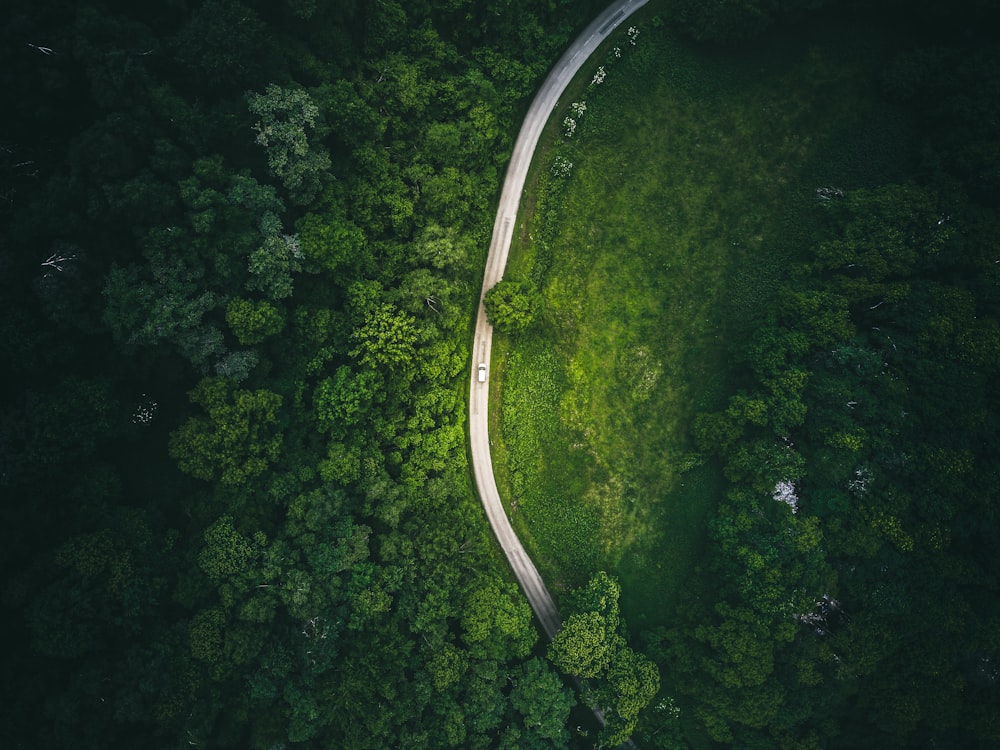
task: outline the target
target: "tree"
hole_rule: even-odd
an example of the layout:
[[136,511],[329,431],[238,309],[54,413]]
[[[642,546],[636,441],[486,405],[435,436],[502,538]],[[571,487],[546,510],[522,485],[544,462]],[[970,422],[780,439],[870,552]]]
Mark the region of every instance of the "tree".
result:
[[601,702],[611,708],[607,715],[608,722],[605,730],[601,735],[602,745],[609,747],[616,747],[627,741],[636,725],[640,711],[648,705],[659,691],[660,681],[659,671],[654,663],[644,655],[626,647],[615,651],[609,665],[607,681],[608,688]]
[[614,632],[609,630],[607,621],[598,611],[571,614],[566,620],[549,647],[548,656],[557,667],[566,674],[586,678],[602,676],[607,669],[613,649],[618,645],[618,637]]
[[250,112],[260,118],[254,125],[258,144],[265,148],[270,168],[282,182],[293,202],[303,205],[310,203],[321,191],[331,164],[329,152],[309,143],[309,133],[318,129],[319,109],[304,89],[285,89],[270,83],[263,94],[248,92],[247,101]]
[[205,316],[219,305],[218,295],[210,291],[198,288],[194,282],[198,272],[186,266],[179,258],[171,261],[158,257],[152,259],[149,268],[153,278],[147,281],[145,270],[135,265],[124,268],[114,265],[108,273],[104,290],[107,301],[104,319],[118,341],[129,346],[173,343],[182,354],[203,371],[212,357],[221,354],[225,348],[221,331],[204,321]]
[[490,323],[499,330],[505,333],[515,333],[529,327],[540,306],[541,298],[535,286],[530,281],[517,281],[502,279],[484,296],[484,304]]
[[368,370],[354,372],[351,367],[344,365],[336,369],[333,377],[329,377],[320,382],[314,396],[316,414],[322,431],[331,431],[334,436],[342,438],[354,427],[360,423],[377,397],[379,388],[379,379],[377,374]]
[[625,638],[625,624],[619,609],[620,586],[616,580],[602,570],[593,575],[586,586],[569,594],[567,606],[572,612],[550,645],[548,653],[550,659],[562,672],[591,680],[584,688],[585,698],[590,705],[604,709],[609,723],[599,738],[599,747],[616,746],[626,741],[635,727],[639,713],[659,691],[659,672],[652,661],[629,647]]
[[468,658],[466,654],[449,644],[446,644],[427,661],[427,668],[434,686],[437,690],[442,691],[459,681],[468,667]]
[[262,534],[258,534],[254,539],[247,538],[235,528],[232,516],[224,516],[216,520],[203,534],[205,544],[198,557],[199,566],[214,583],[218,584],[237,577],[244,577],[251,574],[250,565],[260,557],[266,540]]
[[251,275],[246,284],[246,289],[261,291],[274,301],[292,296],[293,290],[292,274],[301,270],[302,254],[297,236],[272,232],[265,236],[261,245],[250,254],[248,268]]
[[303,256],[310,265],[312,270],[321,270],[336,274],[344,270],[364,268],[369,264],[370,256],[364,234],[358,226],[346,218],[343,207],[335,204],[331,198],[320,212],[306,214],[297,224]]
[[525,728],[527,732],[549,741],[565,742],[568,738],[566,726],[570,711],[576,702],[572,693],[563,683],[557,675],[548,668],[544,661],[538,658],[533,658],[520,666],[510,696],[511,705],[522,715]]
[[226,312],[226,320],[239,342],[244,345],[261,343],[265,338],[281,332],[285,324],[285,319],[282,311],[267,301],[257,301],[235,298],[229,302]]
[[237,0],[210,0],[193,10],[186,24],[174,40],[179,60],[212,84],[219,86],[236,83],[246,84],[251,82],[260,68],[261,51],[267,48],[268,40],[266,28],[255,11]]
[[267,390],[246,391],[236,389],[229,380],[211,377],[204,379],[189,393],[191,402],[202,407],[206,415],[191,417],[170,436],[169,451],[182,470],[200,479],[221,481],[225,485],[238,486],[263,473],[271,462],[277,461],[283,438],[276,428],[282,397]]
[[779,15],[799,10],[815,9],[821,6],[825,0],[717,0],[707,3],[696,0],[670,0],[671,17],[676,17],[686,32],[699,40],[723,42],[757,35],[769,27]]
[[537,641],[537,632],[533,625],[530,607],[520,592],[496,579],[490,579],[473,587],[462,611],[463,640],[468,644],[471,653],[481,656],[487,655],[498,657],[510,650],[518,657],[526,656]]
[[469,237],[460,233],[453,227],[444,228],[435,223],[427,225],[419,234],[414,245],[414,254],[421,263],[426,263],[439,270],[452,269],[461,269],[471,252],[471,241]]
[[378,303],[366,313],[363,326],[354,331],[352,337],[356,346],[349,352],[363,366],[382,372],[395,379],[407,382],[412,376],[415,366],[415,347],[419,337],[416,323],[411,316],[389,303]]

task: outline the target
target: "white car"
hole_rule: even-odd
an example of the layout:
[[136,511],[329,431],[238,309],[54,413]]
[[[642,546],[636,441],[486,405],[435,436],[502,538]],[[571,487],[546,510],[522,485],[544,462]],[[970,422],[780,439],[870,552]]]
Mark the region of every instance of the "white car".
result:
[[484,363],[480,363],[478,367],[478,382],[485,382],[487,378],[487,365]]

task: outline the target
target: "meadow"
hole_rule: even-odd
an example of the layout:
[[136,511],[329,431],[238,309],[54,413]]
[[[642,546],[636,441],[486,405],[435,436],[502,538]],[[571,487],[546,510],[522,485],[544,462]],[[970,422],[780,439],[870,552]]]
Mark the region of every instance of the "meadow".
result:
[[682,593],[695,596],[700,586],[709,586],[703,553],[708,526],[725,487],[718,466],[696,452],[690,432],[695,413],[721,407],[727,395],[741,386],[741,350],[789,265],[811,242],[823,188],[846,190],[890,177],[906,163],[909,138],[903,118],[878,100],[878,63],[892,42],[817,22],[814,29],[780,30],[749,47],[721,52],[678,40],[664,23],[647,12],[629,29],[621,28],[569,89],[536,154],[506,277],[532,279],[543,293],[542,311],[531,328],[513,338],[499,338],[494,349],[494,461],[499,484],[518,530],[555,594],[584,582],[593,570],[607,569],[622,579],[622,609],[634,631],[671,622]]

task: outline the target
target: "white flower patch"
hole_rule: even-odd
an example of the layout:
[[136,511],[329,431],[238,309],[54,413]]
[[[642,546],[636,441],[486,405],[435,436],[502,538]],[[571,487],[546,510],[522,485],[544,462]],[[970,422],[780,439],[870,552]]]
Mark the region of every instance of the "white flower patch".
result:
[[675,719],[679,717],[681,712],[680,708],[676,704],[673,698],[668,696],[663,699],[656,705],[654,710],[661,713],[666,713],[671,718]]
[[551,175],[558,177],[569,177],[573,167],[573,163],[563,156],[557,156],[554,161],[551,168]]
[[585,100],[580,102],[573,102],[570,106],[571,111],[578,117],[582,116],[587,109]]
[[868,468],[863,466],[856,469],[852,478],[848,483],[848,488],[854,495],[861,496],[865,494],[873,478],[872,471]]
[[613,49],[613,52],[616,59],[620,59],[622,55],[622,52],[620,47],[615,46]]
[[799,499],[793,482],[786,480],[782,480],[777,483],[772,493],[773,499],[786,504],[790,507],[793,513],[797,513]]
[[282,238],[290,255],[294,258],[301,259],[304,257],[302,252],[299,238],[297,234],[293,235],[283,234]]
[[145,425],[150,423],[154,417],[158,406],[157,402],[145,394],[142,394],[140,402],[133,413],[131,421],[135,424]]
[[606,76],[606,72],[604,66],[599,66],[592,80],[592,85],[599,85],[604,82]]
[[567,138],[572,137],[575,131],[577,125],[577,121],[572,118],[567,116],[563,121],[564,134]]
[[636,46],[636,40],[639,34],[639,30],[634,26],[630,26],[627,31],[627,35],[629,39],[631,45]]

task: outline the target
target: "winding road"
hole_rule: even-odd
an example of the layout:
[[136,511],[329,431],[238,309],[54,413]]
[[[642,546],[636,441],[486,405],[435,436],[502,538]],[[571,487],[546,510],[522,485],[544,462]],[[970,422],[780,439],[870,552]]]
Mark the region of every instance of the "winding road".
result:
[[547,636],[552,639],[560,628],[560,617],[548,589],[514,531],[500,499],[492,467],[489,434],[489,378],[479,383],[478,368],[481,362],[489,366],[492,342],[492,327],[488,322],[483,304],[484,294],[501,279],[505,268],[527,172],[543,128],[557,105],[560,96],[578,71],[608,35],[649,0],[625,0],[614,3],[595,19],[570,46],[548,75],[530,106],[515,144],[505,177],[485,269],[472,350],[472,369],[470,385],[470,437],[471,459],[480,497],[492,528],[519,582]]

